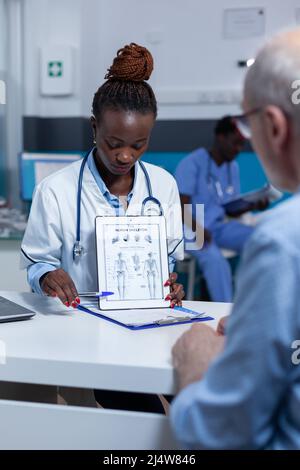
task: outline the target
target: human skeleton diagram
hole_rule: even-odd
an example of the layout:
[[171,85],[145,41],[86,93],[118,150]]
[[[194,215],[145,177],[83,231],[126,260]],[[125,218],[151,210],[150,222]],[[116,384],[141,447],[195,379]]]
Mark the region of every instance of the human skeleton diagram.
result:
[[159,275],[157,264],[152,252],[150,252],[149,254],[148,252],[148,257],[145,262],[143,275],[145,276],[146,273],[148,283],[148,287],[150,295],[150,298],[155,298],[156,282],[156,276]]
[[123,256],[121,252],[118,253],[118,258],[115,260],[114,269],[115,276],[117,280],[117,286],[120,300],[125,298],[125,283],[126,271],[128,274],[128,270],[126,262],[123,258]]
[[135,271],[139,271],[140,269],[140,260],[139,256],[135,253],[132,257],[134,268]]

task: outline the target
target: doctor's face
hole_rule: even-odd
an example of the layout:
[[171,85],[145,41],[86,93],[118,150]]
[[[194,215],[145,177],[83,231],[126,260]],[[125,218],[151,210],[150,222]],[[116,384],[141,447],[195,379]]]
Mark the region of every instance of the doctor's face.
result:
[[91,121],[96,142],[97,152],[97,157],[102,165],[113,175],[127,175],[135,164],[147,149],[151,133],[155,120],[153,113],[144,114],[133,111],[115,110],[107,109],[102,113],[99,123],[93,116]]
[[217,137],[218,144],[221,155],[224,162],[230,162],[234,160],[242,150],[245,144],[245,140],[238,131],[237,132],[233,132],[226,135],[220,134]]

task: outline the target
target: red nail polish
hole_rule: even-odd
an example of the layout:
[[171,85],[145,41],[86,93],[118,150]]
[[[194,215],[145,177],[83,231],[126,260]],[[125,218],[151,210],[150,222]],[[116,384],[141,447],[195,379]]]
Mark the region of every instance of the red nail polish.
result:
[[76,297],[75,302],[76,300],[77,304],[80,304],[80,298],[78,297]]
[[71,304],[73,308],[76,308],[77,307],[77,303],[76,302],[72,302]]
[[65,302],[64,304],[68,307],[70,307],[70,306],[69,302]]
[[173,303],[171,303],[171,308],[174,308],[175,306],[175,304]]
[[164,283],[164,287],[170,286],[171,285],[169,280]]
[[166,301],[171,300],[171,299],[170,295],[167,295],[165,299]]

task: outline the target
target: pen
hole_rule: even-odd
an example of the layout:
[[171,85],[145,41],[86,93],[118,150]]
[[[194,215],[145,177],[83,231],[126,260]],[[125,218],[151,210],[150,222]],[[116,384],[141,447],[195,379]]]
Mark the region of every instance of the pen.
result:
[[114,292],[104,291],[100,292],[79,292],[78,295],[80,297],[106,297],[114,294]]
[[198,319],[204,316],[206,314],[204,313],[199,313],[192,316],[177,316],[179,317],[169,315],[167,317],[157,321],[156,323],[160,325],[165,324],[169,324],[173,323],[186,321],[190,321],[194,319]]

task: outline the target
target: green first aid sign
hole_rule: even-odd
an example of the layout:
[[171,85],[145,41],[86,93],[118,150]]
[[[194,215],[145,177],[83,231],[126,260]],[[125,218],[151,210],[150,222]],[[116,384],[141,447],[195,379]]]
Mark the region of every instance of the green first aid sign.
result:
[[52,61],[48,62],[48,76],[51,77],[62,77],[63,73],[63,62],[61,61]]

